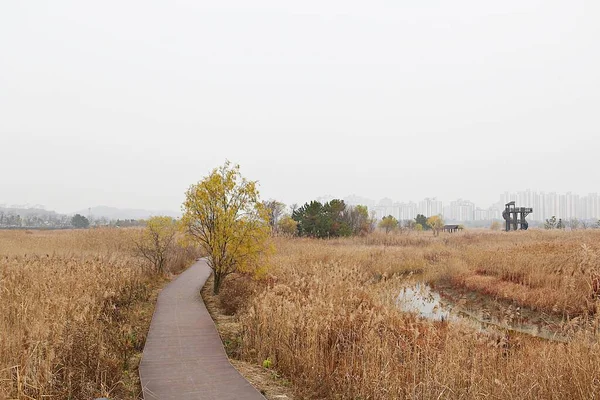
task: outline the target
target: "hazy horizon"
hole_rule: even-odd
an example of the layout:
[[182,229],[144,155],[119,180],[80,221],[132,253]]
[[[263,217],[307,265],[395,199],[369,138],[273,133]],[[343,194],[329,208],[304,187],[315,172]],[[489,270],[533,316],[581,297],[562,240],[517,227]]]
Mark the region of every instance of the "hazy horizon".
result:
[[[318,201],[325,202],[333,199],[346,200],[352,197],[360,198],[367,201],[362,201],[358,203],[348,203],[351,205],[359,204],[368,206],[371,210],[378,207],[382,201],[387,204],[386,200],[392,200],[394,205],[402,204],[415,203],[428,199],[437,200],[442,202],[446,206],[452,202],[458,200],[471,201],[470,199],[462,197],[462,198],[447,199],[432,195],[422,198],[393,198],[386,196],[379,198],[373,198],[355,193],[342,195],[321,194],[312,198],[289,202],[285,203],[287,213],[292,205],[300,206],[313,201]],[[88,209],[105,208],[121,211],[147,211],[155,213],[151,215],[169,215],[173,216],[176,213],[181,213],[181,207],[177,208],[171,208],[155,209],[139,207],[126,207],[117,205],[95,204],[79,209],[68,209],[64,210],[52,208],[40,203],[14,203],[12,204],[0,202],[0,209],[5,208],[43,209],[46,211],[52,211],[61,214],[88,213]],[[530,190],[529,188],[521,191],[506,191],[499,193],[495,201],[489,204],[480,204],[473,202],[476,208],[485,209],[491,208],[499,205],[501,209],[505,201],[500,198],[506,194],[510,195],[531,192],[537,195],[541,194],[545,194],[549,195],[553,194],[560,195],[571,194],[580,197],[584,197],[593,194],[598,195],[598,192],[584,193],[545,191]],[[520,201],[518,205],[523,206],[533,206],[525,201]],[[261,195],[261,200],[276,200],[281,201],[281,199],[268,198]]]
[[413,3],[316,1],[288,4],[272,0],[252,2],[143,1],[88,3],[60,0],[50,3],[4,2],[0,11],[0,204],[40,204],[59,212],[71,212],[99,205],[150,210],[179,210],[185,190],[227,159],[240,164],[243,176],[260,182],[262,198],[300,204],[327,194],[342,198],[352,193],[378,200],[386,196],[402,202],[436,196],[446,202],[463,197],[484,208],[498,201],[500,192],[526,190],[584,194],[600,191],[593,180],[600,140],[600,122],[596,115],[600,105],[600,55],[595,51],[600,33],[600,2],[511,1],[492,4],[474,1]]

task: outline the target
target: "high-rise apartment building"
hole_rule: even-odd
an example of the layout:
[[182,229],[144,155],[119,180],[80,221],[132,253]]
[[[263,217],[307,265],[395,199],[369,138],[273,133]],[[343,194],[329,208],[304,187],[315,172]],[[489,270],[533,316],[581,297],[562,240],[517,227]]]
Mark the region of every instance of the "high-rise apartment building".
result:
[[404,203],[397,203],[399,212],[398,219],[399,220],[408,220],[413,219],[417,216],[418,212],[418,208],[417,204],[411,201],[412,202]]
[[442,202],[438,200],[434,197],[435,198],[426,198],[419,202],[418,213],[424,215],[428,217],[430,216],[439,215],[443,213],[443,206]]
[[600,198],[597,193],[591,193],[586,196],[581,197],[571,192],[563,194],[559,194],[555,192],[537,192],[528,189],[526,191],[514,193],[505,192],[500,197],[500,201],[497,205],[498,209],[510,201],[515,201],[519,207],[533,207],[533,213],[528,217],[532,221],[542,222],[554,216],[563,220],[578,219],[591,220],[600,218]]
[[460,199],[450,202],[450,205],[446,209],[444,215],[445,218],[454,221],[471,221],[475,220],[475,205],[471,201]]
[[[445,206],[438,198],[426,198],[418,202],[396,202],[389,198],[384,198],[375,205],[374,201],[354,195],[344,198],[345,202],[349,205],[367,205],[370,211],[374,211],[376,218],[380,219],[388,215],[392,215],[399,220],[407,220],[414,219],[418,213],[428,217],[442,214],[446,220],[460,222],[494,220],[502,220],[502,212],[506,203],[514,200],[519,207],[533,207],[533,213],[529,215],[528,221],[543,222],[553,216],[567,221],[576,218],[582,220],[591,220],[596,221],[600,219],[600,195],[596,193],[590,193],[584,196],[580,196],[571,192],[561,194],[554,192],[539,192],[528,189],[520,192],[504,192],[499,197],[499,201],[487,209],[478,207],[471,201],[460,199],[451,202]],[[318,199],[323,202],[332,200],[333,196],[323,196]]]

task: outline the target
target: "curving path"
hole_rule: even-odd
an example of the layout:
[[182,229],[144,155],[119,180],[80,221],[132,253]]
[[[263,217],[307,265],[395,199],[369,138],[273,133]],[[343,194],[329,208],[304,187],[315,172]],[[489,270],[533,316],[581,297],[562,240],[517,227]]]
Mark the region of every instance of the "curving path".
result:
[[230,364],[213,321],[200,296],[200,289],[212,272],[204,260],[200,260],[164,288],[159,295],[141,360],[139,372],[145,400],[165,399],[182,400],[190,399],[223,400],[264,400],[263,396]]

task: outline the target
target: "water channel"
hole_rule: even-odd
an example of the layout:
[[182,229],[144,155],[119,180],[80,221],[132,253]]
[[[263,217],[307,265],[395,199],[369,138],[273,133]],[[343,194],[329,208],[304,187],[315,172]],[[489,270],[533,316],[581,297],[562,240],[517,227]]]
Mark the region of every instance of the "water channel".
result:
[[458,321],[470,323],[476,329],[480,331],[487,331],[493,328],[498,328],[519,333],[554,341],[565,342],[569,339],[541,324],[535,324],[520,320],[507,322],[506,318],[502,318],[484,309],[472,310],[442,298],[439,292],[435,291],[428,284],[417,283],[402,288],[396,300],[396,304],[402,311],[416,314],[429,320],[438,321]]

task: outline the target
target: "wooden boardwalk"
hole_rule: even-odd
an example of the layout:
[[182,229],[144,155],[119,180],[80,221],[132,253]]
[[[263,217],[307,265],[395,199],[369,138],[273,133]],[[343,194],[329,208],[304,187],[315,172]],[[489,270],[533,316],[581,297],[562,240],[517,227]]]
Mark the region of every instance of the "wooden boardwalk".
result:
[[265,399],[230,363],[224,350],[220,337],[200,295],[200,289],[212,272],[204,260],[200,260],[164,288],[159,296],[144,349],[139,371],[143,390],[144,400],[166,399],[181,400],[193,399],[220,400],[261,400]]

